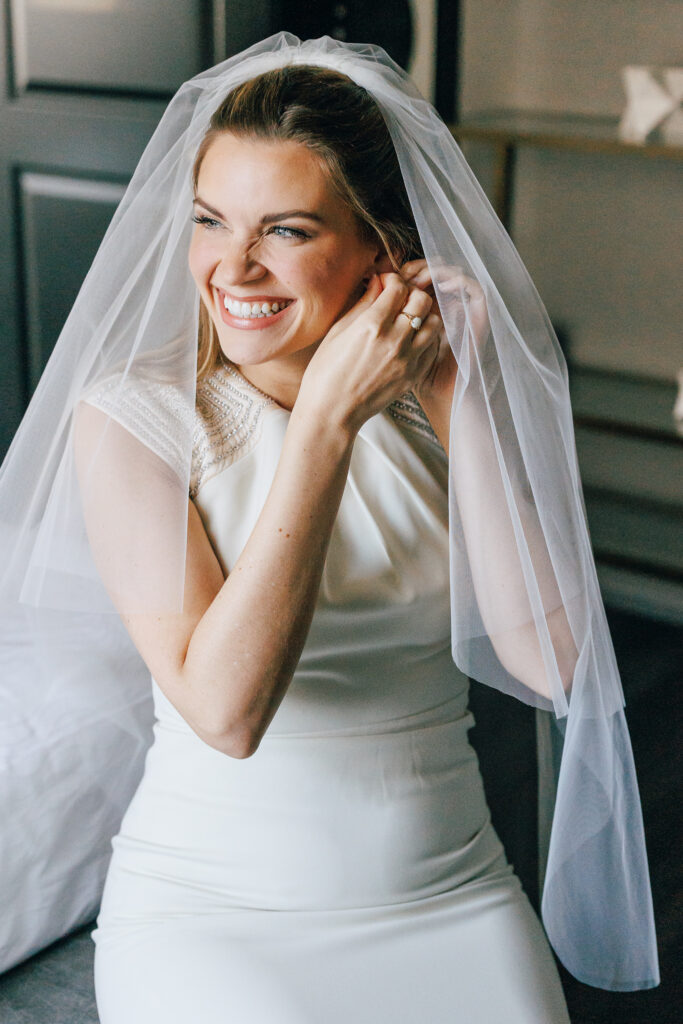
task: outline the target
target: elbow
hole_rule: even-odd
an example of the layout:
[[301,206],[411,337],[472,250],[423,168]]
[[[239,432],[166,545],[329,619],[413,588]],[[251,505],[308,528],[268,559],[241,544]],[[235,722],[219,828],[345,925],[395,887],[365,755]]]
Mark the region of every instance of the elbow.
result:
[[195,729],[196,734],[209,746],[227,756],[238,759],[244,759],[252,756],[259,747],[262,735],[246,724],[242,724],[219,731],[211,729]]
[[231,734],[227,737],[223,751],[228,756],[239,759],[243,759],[251,757],[256,751],[260,744],[261,736],[249,730],[240,730],[235,734]]
[[[544,666],[540,666],[537,671],[526,672],[522,669],[516,677],[530,689],[551,702],[556,703],[557,689],[551,685],[549,675]],[[569,698],[574,674],[574,668],[569,669],[567,665],[557,664],[557,673],[553,673],[556,680],[558,676],[564,696]]]
[[[166,677],[162,683],[157,682],[170,704],[198,738],[209,747],[230,757],[241,759],[252,756],[259,746],[268,724],[255,708],[247,709],[226,705],[224,700],[218,702],[207,695],[207,688],[203,680],[176,675]],[[189,696],[192,690],[197,694],[190,702]]]
[[559,621],[555,629],[551,629],[551,637],[555,654],[557,669],[564,694],[569,698],[570,695],[579,659],[579,652],[575,643],[573,635],[563,609],[560,609]]
[[507,673],[529,690],[550,701],[553,699],[551,687],[548,675],[543,664],[531,664],[525,660],[506,656],[497,651],[500,662]]
[[[506,637],[506,643],[494,642],[494,648],[501,663],[507,672],[529,689],[550,701],[554,700],[555,687],[551,683],[548,670],[543,657],[535,628],[530,625],[523,629],[519,630]],[[553,634],[552,638],[555,656],[556,679],[558,675],[564,694],[569,698],[578,659],[578,653],[570,632],[568,632],[559,637]]]

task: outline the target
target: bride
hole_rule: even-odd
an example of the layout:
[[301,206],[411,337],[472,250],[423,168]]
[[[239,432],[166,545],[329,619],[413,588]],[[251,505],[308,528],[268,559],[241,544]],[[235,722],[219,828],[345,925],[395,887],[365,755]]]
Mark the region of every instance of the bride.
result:
[[[449,664],[446,456],[419,409],[430,410],[445,449],[455,367],[450,350],[438,366],[441,321],[427,291],[410,282],[426,277],[420,259],[391,270],[415,236],[398,167],[377,107],[358,87],[333,70],[303,66],[267,72],[233,92],[221,106],[197,157],[190,269],[211,322],[202,346],[183,614],[127,616],[127,625],[157,684],[157,731],[146,772],[116,841],[97,930],[96,981],[101,1022],[201,1021],[448,1020],[458,1006],[467,1020],[567,1021],[559,981],[546,942],[491,827],[473,754],[467,743],[466,681]],[[103,389],[79,414],[76,441],[84,472],[106,424],[107,392]],[[91,538],[105,565],[114,559],[120,539],[105,517],[93,515]],[[411,390],[421,401],[402,422],[400,397]],[[259,407],[253,431],[243,428],[245,400]],[[484,305],[474,281],[468,281],[475,303]]]
[[[615,789],[635,787],[608,650],[592,642],[604,627],[566,437],[566,395],[554,348],[536,298],[459,156],[462,192],[441,173],[452,157],[436,116],[380,50],[278,35],[206,74],[202,98],[209,122],[174,107],[185,149],[173,122],[162,123],[131,184],[131,197],[105,239],[124,244],[127,296],[103,310],[103,342],[82,381],[72,432],[78,502],[96,571],[152,677],[156,725],[143,776],[115,839],[96,931],[96,991],[101,1024],[246,1021],[279,1024],[318,1022],[567,1022],[568,1016],[550,946],[491,825],[476,758],[469,744],[468,674],[568,717],[544,896],[544,922],[558,954],[583,979],[613,988],[657,983],[640,967],[652,940],[648,881],[637,817],[623,824],[620,799],[606,803],[601,767],[622,765]],[[627,939],[599,882],[629,827],[622,882],[645,895]],[[566,830],[577,805],[595,799],[589,814]]]

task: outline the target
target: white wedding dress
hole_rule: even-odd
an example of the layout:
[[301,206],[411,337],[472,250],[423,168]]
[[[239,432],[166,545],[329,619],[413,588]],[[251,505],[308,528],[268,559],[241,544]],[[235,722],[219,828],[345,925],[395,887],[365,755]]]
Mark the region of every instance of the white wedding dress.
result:
[[[450,651],[447,460],[417,403],[408,396],[365,424],[356,440],[347,483],[332,535],[313,623],[292,683],[255,755],[245,759],[227,757],[200,741],[154,683],[157,721],[142,780],[113,843],[113,853],[94,937],[97,1004],[102,1024],[566,1024],[569,1020],[550,946],[491,825],[476,757],[469,743],[468,681],[453,664]],[[230,571],[256,523],[277,465],[289,414],[229,367],[222,367],[199,386],[191,493],[225,572]],[[156,411],[131,397],[128,429],[144,439],[146,418]],[[107,410],[106,388],[92,401]]]

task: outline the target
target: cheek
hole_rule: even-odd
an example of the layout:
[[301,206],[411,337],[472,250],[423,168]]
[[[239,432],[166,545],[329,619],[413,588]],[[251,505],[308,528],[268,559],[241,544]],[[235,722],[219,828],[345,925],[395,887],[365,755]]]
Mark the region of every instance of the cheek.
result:
[[322,298],[335,299],[347,293],[351,284],[355,282],[357,276],[341,255],[324,255],[309,268],[307,279],[310,291],[317,294]]
[[212,256],[211,247],[201,241],[193,239],[188,250],[188,266],[193,277],[198,285],[206,284],[205,280],[212,267]]

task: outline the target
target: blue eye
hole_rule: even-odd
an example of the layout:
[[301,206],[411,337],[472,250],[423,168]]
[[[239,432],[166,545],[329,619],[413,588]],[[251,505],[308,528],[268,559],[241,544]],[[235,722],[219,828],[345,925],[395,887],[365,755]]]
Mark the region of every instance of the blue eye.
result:
[[[310,236],[302,230],[282,225],[275,225],[270,229],[269,233],[276,233],[279,237],[290,238],[309,238]],[[221,226],[220,222],[212,218],[205,215],[194,215],[190,218],[194,223],[202,225],[211,230]]]
[[192,215],[191,220],[195,223],[203,225],[209,228],[212,228],[216,226],[220,226],[218,221],[204,215]]
[[282,225],[275,225],[270,231],[279,233],[284,232],[279,237],[309,238],[310,236],[302,230]]

